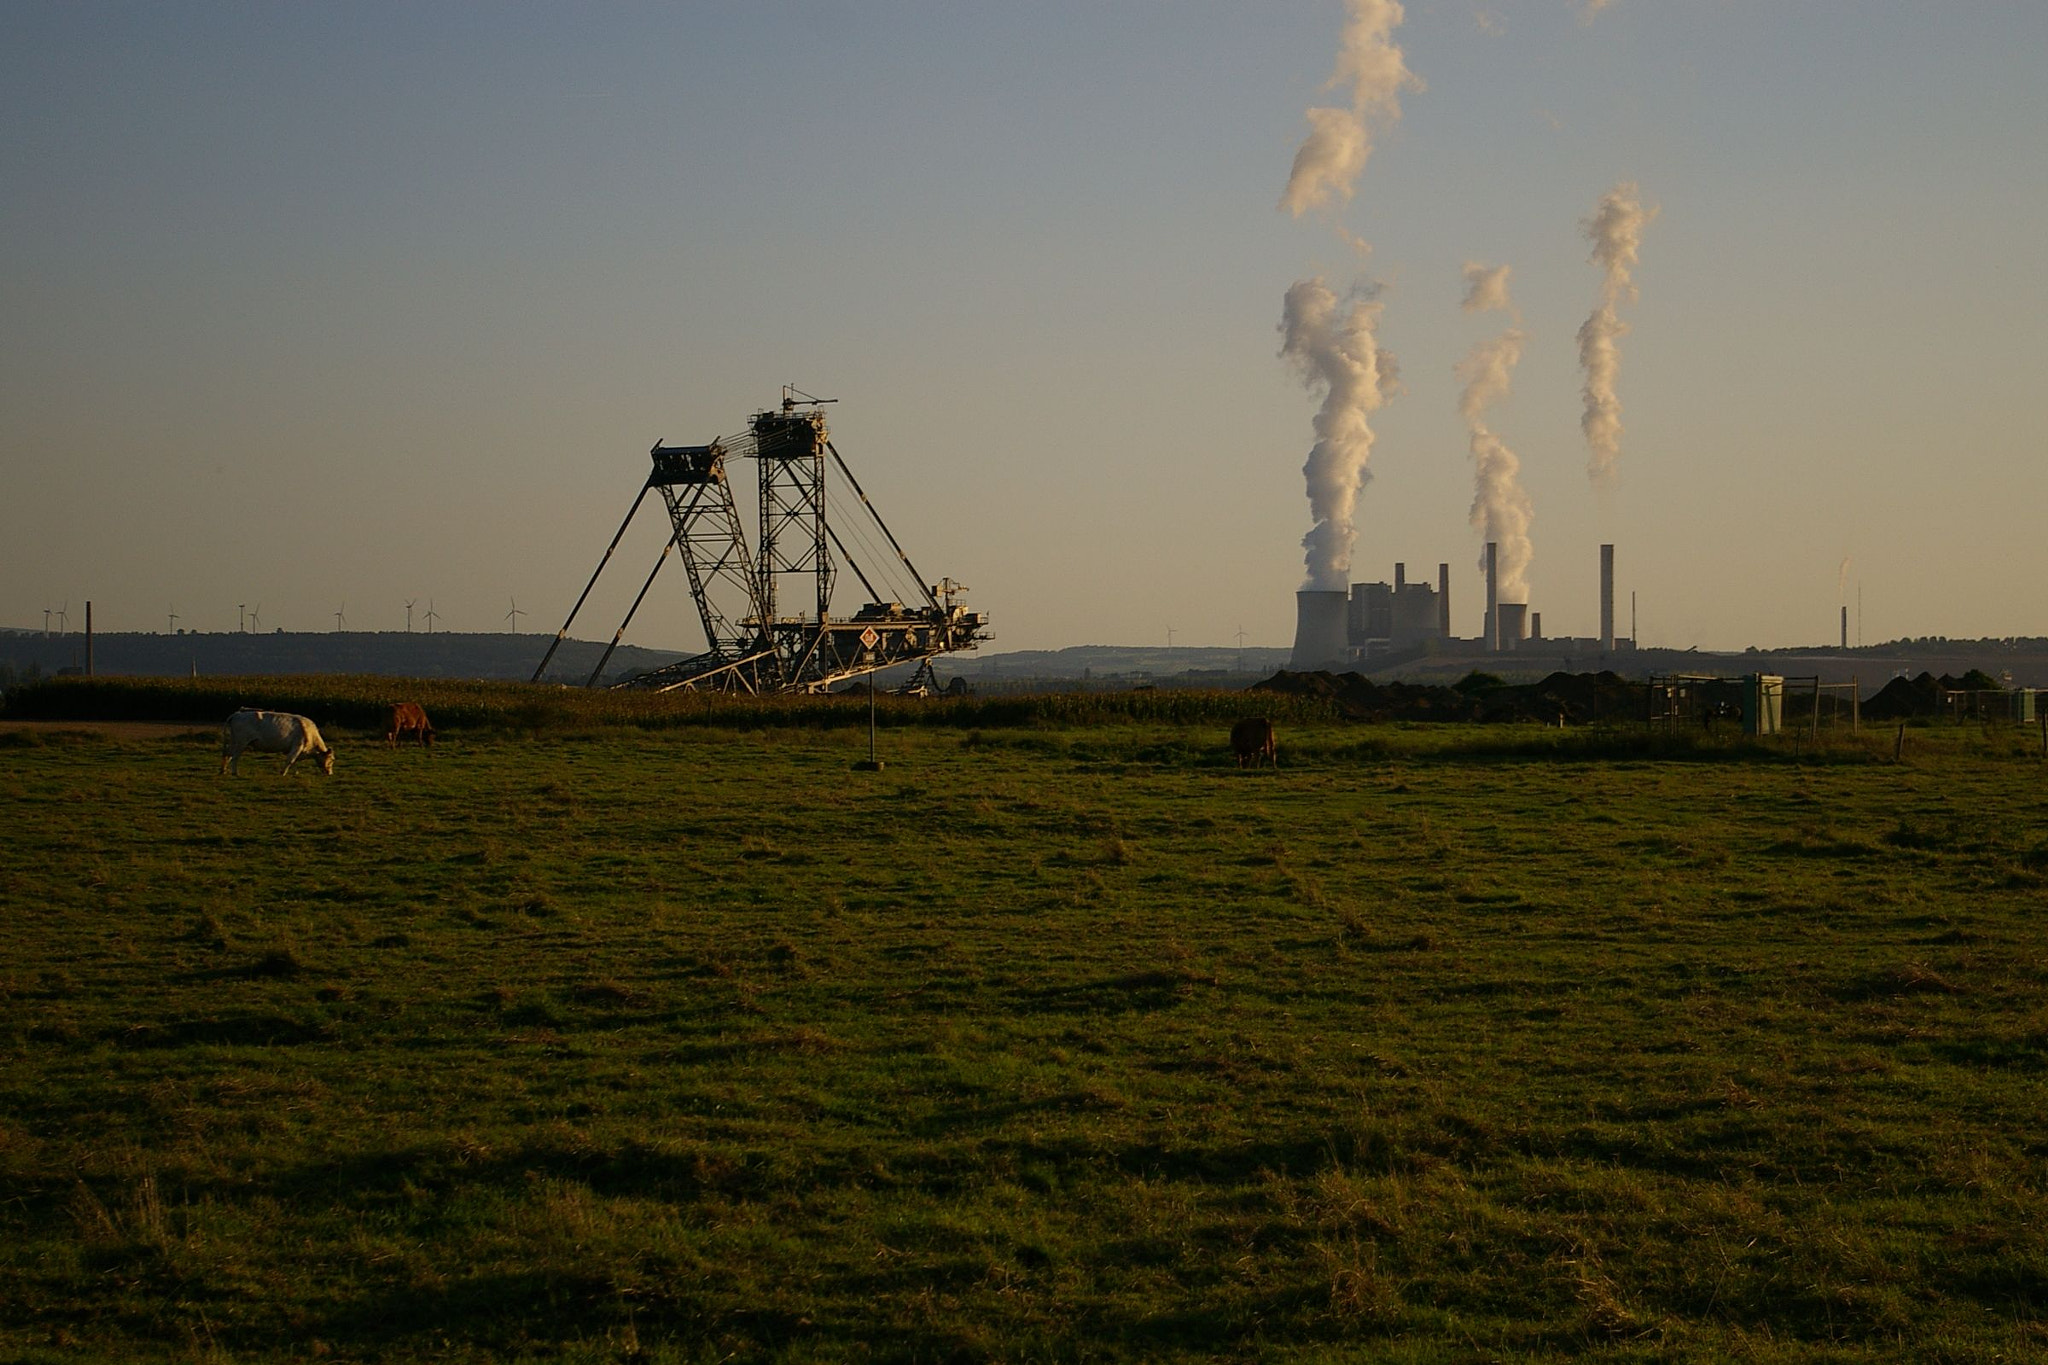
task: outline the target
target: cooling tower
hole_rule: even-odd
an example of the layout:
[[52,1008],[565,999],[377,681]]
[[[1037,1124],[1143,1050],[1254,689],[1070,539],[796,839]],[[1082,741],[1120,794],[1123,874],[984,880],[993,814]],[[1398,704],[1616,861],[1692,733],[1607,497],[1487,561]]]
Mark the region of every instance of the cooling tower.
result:
[[1517,649],[1528,634],[1529,606],[1525,603],[1498,603],[1496,607],[1496,618],[1498,625],[1498,640],[1496,648],[1505,651]]
[[1600,548],[1600,647],[1603,652],[1612,652],[1614,645],[1614,545],[1604,543]]
[[1347,631],[1349,594],[1344,591],[1301,590],[1297,594],[1297,632],[1289,667],[1297,672],[1344,665],[1348,662],[1348,636]]

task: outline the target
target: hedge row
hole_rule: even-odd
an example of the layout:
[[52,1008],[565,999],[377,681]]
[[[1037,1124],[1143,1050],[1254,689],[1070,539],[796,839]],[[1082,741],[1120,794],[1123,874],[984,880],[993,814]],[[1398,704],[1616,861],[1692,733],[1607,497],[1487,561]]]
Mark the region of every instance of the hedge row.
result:
[[[625,726],[654,729],[699,725],[746,728],[795,727],[835,728],[866,724],[869,704],[865,693],[755,697],[689,692],[592,691],[524,683],[317,675],[262,677],[48,679],[20,687],[7,697],[5,717],[44,720],[117,720],[212,724],[241,706],[305,713],[323,725],[347,729],[382,729],[391,703],[411,700],[426,708],[437,730],[546,730]],[[1147,691],[921,699],[880,695],[876,700],[877,723],[890,727],[923,725],[971,728],[1101,725],[1127,723],[1224,723],[1252,713],[1296,723],[1336,720],[1338,711],[1328,700],[1220,691]]]

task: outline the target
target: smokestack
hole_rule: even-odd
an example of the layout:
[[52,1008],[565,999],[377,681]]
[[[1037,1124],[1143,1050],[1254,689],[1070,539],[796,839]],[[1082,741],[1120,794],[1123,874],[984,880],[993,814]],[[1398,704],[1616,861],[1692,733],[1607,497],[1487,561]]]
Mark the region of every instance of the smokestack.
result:
[[1440,562],[1439,571],[1438,601],[1440,633],[1445,640],[1451,639],[1450,592],[1450,581],[1449,566],[1447,562]]
[[1844,604],[1841,609],[1840,626],[1841,648],[1845,651],[1849,648],[1848,633],[1848,609]]
[[1530,627],[1530,639],[1537,640],[1542,640],[1541,617],[1541,612],[1532,612],[1529,617]]
[[[85,675],[89,678],[95,676],[94,661],[94,642],[93,603],[88,599],[85,604],[85,625],[86,629],[85,650]],[[1846,632],[1846,608],[1844,619]]]
[[1611,543],[1600,545],[1600,647],[1603,652],[1612,652],[1614,645],[1614,547]]
[[1485,548],[1486,603],[1485,608],[1484,647],[1487,652],[1498,652],[1501,647],[1502,633],[1499,628],[1498,613],[1498,547],[1496,542],[1488,541]]
[[1397,562],[1394,567],[1394,592],[1397,597],[1401,594],[1405,586],[1405,563]]
[[1348,592],[1304,589],[1297,593],[1297,632],[1289,667],[1295,671],[1307,671],[1345,662],[1348,651]]

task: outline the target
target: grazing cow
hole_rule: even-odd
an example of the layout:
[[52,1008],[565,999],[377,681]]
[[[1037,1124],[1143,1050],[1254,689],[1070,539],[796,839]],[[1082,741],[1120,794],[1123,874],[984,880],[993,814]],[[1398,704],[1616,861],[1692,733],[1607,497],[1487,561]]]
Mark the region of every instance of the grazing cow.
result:
[[416,703],[405,702],[392,705],[387,726],[387,747],[395,748],[400,739],[410,735],[424,747],[431,748],[434,740],[434,730],[423,708]]
[[1277,766],[1274,730],[1270,720],[1260,717],[1240,719],[1232,728],[1230,743],[1240,768],[1257,766],[1262,761]]
[[238,773],[239,758],[245,751],[286,755],[284,770],[286,774],[301,756],[314,754],[323,775],[332,776],[335,756],[312,720],[296,714],[245,708],[234,713],[223,723],[222,773]]

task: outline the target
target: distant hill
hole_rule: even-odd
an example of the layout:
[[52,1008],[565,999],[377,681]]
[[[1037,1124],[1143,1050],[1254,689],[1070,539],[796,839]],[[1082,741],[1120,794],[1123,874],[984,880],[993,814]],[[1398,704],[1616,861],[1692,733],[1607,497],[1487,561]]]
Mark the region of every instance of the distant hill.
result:
[[[530,679],[553,637],[534,634],[438,632],[277,632],[269,633],[100,633],[94,640],[94,671],[107,676],[365,674],[392,677]],[[38,632],[0,632],[0,666],[19,675],[34,668],[47,675],[85,664],[84,635],[45,636]],[[602,643],[565,639],[550,664],[547,680],[582,685],[604,652]],[[621,644],[606,664],[607,681],[673,662],[684,655]]]
[[[1474,641],[1456,641],[1353,667],[1372,680],[1445,684],[1477,669],[1516,682],[1536,681],[1554,672],[1613,671],[1636,679],[1654,674],[1695,673],[1728,676],[1762,672],[1840,683],[1855,680],[1867,696],[1896,676],[1926,672],[1959,676],[1975,668],[2017,686],[2048,687],[2048,638],[1961,640],[1930,638],[1843,649],[1822,646],[1773,650],[1724,651],[1624,648],[1603,652],[1590,640],[1526,641],[1519,651],[1485,654]],[[1291,650],[1273,648],[1093,646],[958,656],[938,662],[940,674],[961,673],[983,691],[1019,691],[1033,688],[1243,687],[1288,667]]]
[[[1620,649],[1606,654],[1584,641],[1529,641],[1521,651],[1490,655],[1456,645],[1356,669],[1377,681],[1450,682],[1477,668],[1512,681],[1532,681],[1550,673],[1610,670],[1632,677],[1678,672],[1732,675],[1759,671],[1860,683],[1867,695],[1898,675],[1983,672],[2021,686],[2048,687],[2048,638],[2001,640],[1904,640],[1846,650],[1825,647],[1737,652]],[[95,638],[95,671],[108,676],[359,674],[399,677],[529,679],[553,637],[539,634],[432,632],[281,632],[105,633]],[[962,653],[934,661],[941,679],[962,676],[983,693],[1046,690],[1122,690],[1134,687],[1243,688],[1288,666],[1288,649],[1087,645],[1054,650]],[[84,636],[0,629],[0,673],[55,672],[84,666]],[[547,681],[583,685],[603,652],[602,642],[566,639],[550,664]],[[684,654],[621,644],[606,665],[604,681],[613,681],[679,660]],[[884,673],[883,686],[902,680],[907,668]]]

